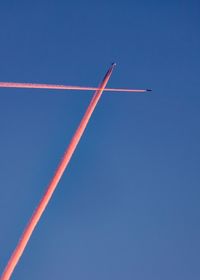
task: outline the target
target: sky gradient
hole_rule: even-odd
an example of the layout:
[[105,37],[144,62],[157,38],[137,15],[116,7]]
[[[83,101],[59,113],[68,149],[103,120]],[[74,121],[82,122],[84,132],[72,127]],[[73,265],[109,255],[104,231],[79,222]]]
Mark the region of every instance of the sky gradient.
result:
[[[161,279],[200,279],[199,261],[200,257],[200,211],[199,198],[200,134],[199,130],[200,112],[199,76],[200,64],[199,50],[200,46],[199,27],[200,23],[199,12],[200,5],[198,1],[59,1],[4,1],[0,2],[0,81],[64,84],[96,87],[102,79],[111,62],[116,61],[117,65],[107,87],[153,88],[152,94],[104,93],[69,166],[29,243],[27,248],[11,279],[98,279],[156,280]],[[50,180],[90,100],[92,93],[51,91],[38,89],[0,89],[0,230],[0,271],[2,271],[24,228]]]

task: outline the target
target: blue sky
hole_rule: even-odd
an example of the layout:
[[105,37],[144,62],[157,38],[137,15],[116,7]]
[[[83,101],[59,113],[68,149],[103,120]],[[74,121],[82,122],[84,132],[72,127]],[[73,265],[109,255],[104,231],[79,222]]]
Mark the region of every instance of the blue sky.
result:
[[[8,1],[2,0],[0,4],[0,81],[54,83],[96,86],[100,82],[111,62],[116,60],[117,66],[109,82],[110,87],[154,88],[152,94],[132,94],[104,93],[83,138],[46,211],[33,235],[23,256],[11,279],[77,279],[114,280],[200,279],[199,261],[200,255],[200,213],[199,198],[200,134],[199,130],[200,114],[199,72],[200,68],[199,1],[149,1],[145,0],[137,1]],[[2,271],[26,224],[41,197],[91,98],[91,93],[81,92],[64,92],[24,89],[0,89],[0,270]]]

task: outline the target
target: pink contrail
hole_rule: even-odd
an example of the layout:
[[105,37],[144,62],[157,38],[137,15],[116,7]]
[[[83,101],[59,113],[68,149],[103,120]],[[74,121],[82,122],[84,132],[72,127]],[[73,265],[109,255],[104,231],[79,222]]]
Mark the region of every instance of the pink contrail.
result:
[[23,253],[30,238],[34,230],[50,200],[71,158],[81,138],[93,112],[101,96],[103,91],[105,88],[114,68],[115,64],[112,64],[101,83],[94,94],[90,103],[69,145],[51,181],[48,186],[46,191],[30,220],[23,233],[20,240],[15,249],[1,277],[1,280],[9,280],[20,258]]
[[[64,90],[72,90],[89,91],[100,90],[99,88],[91,87],[74,86],[66,85],[62,85],[46,84],[28,83],[22,83],[4,82],[0,82],[0,87],[5,88],[30,88],[45,89]],[[144,92],[151,91],[148,89],[134,89],[116,88],[106,88],[102,90],[113,92],[113,91],[118,92]]]

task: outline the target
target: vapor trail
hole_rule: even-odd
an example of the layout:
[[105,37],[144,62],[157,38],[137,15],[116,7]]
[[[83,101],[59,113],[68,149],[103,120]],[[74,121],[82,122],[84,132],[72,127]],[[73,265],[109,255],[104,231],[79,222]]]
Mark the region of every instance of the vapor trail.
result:
[[[45,89],[64,90],[74,90],[87,91],[100,90],[99,88],[93,87],[72,86],[68,85],[64,85],[46,84],[28,83],[22,83],[4,82],[0,82],[0,87],[5,88],[30,88]],[[106,88],[102,90],[114,92],[112,91],[119,92],[144,92],[151,91],[148,89],[134,89],[116,88]]]
[[30,238],[46,207],[52,196],[73,154],[81,138],[93,112],[111,75],[114,68],[115,64],[112,64],[101,83],[94,94],[90,103],[76,131],[55,173],[51,181],[48,186],[46,191],[30,220],[23,233],[20,240],[15,249],[1,277],[1,280],[9,280],[20,258],[23,253]]

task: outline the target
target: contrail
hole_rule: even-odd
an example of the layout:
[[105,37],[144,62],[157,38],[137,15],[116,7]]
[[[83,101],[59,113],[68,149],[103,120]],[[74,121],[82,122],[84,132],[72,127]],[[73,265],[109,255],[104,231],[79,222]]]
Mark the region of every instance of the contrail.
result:
[[[65,90],[71,90],[88,91],[101,90],[101,89],[93,87],[72,86],[68,85],[63,85],[47,84],[29,83],[23,83],[5,82],[0,82],[0,87],[3,88],[25,88],[44,89]],[[104,91],[117,92],[143,92],[152,91],[149,89],[135,89],[117,88],[105,88]]]
[[105,76],[103,80],[100,84],[93,96],[89,105],[75,133],[67,149],[64,154],[64,155],[51,181],[48,186],[46,191],[40,202],[32,216],[21,237],[21,238],[9,260],[7,265],[1,277],[1,280],[9,280],[20,258],[23,253],[30,238],[34,230],[50,200],[71,158],[81,138],[93,112],[101,96],[103,91],[105,88],[114,68],[115,64],[112,64]]

